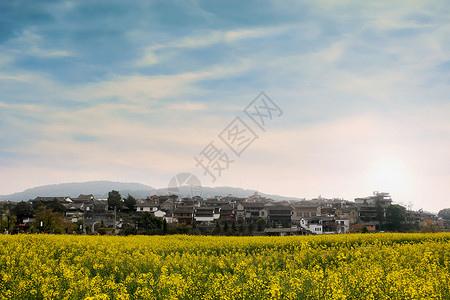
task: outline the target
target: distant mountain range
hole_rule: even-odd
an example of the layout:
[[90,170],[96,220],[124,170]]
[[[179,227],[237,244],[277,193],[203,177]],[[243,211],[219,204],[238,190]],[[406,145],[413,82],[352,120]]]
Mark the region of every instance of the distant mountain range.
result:
[[[8,195],[0,195],[0,201],[8,200],[16,202],[29,200],[40,196],[45,197],[60,196],[64,196],[76,197],[81,194],[92,194],[97,198],[107,198],[108,194],[111,190],[118,190],[124,198],[129,194],[136,198],[145,198],[152,195],[166,195],[168,192],[167,188],[158,189],[139,183],[128,183],[108,181],[88,181],[90,182],[72,183],[66,183],[40,186],[28,189],[24,191]],[[254,194],[256,190],[249,190],[240,188],[226,187],[202,187],[201,191],[197,190],[193,191],[190,187],[184,186],[179,189],[177,194],[181,197],[199,195],[205,198],[210,197],[231,195],[237,197],[246,197]],[[261,196],[277,200],[300,200],[300,198],[282,196],[259,193]]]

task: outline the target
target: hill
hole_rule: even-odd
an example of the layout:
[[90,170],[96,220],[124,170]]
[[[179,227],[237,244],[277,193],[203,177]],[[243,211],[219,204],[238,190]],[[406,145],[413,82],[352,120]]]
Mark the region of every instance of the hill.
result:
[[[22,192],[0,196],[0,201],[8,200],[16,202],[29,200],[40,196],[44,197],[59,196],[65,196],[76,197],[80,194],[92,194],[97,198],[107,198],[109,190],[118,190],[124,198],[129,194],[136,198],[145,198],[150,195],[164,195],[168,193],[167,188],[156,189],[150,186],[138,183],[130,183],[107,181],[90,181],[88,182],[66,183],[40,186],[28,189]],[[230,194],[236,197],[246,197],[254,194],[256,190],[252,190],[223,186],[225,187],[202,187],[200,195],[204,198],[218,196],[226,196]],[[300,200],[299,198],[259,193],[261,196],[277,200]],[[179,196],[192,196],[191,191],[189,187],[181,187],[179,191]]]

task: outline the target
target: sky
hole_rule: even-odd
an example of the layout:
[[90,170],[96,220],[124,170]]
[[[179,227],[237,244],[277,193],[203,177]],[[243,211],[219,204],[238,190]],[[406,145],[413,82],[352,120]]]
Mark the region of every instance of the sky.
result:
[[417,210],[437,211],[450,205],[450,42],[450,2],[446,1],[193,1],[95,1],[0,1],[0,194],[9,194],[39,185],[96,180],[137,182],[163,189],[176,174],[187,172],[196,175],[203,186],[233,186],[286,196],[310,199],[318,196],[350,200],[371,195],[374,191],[389,192],[393,201]]

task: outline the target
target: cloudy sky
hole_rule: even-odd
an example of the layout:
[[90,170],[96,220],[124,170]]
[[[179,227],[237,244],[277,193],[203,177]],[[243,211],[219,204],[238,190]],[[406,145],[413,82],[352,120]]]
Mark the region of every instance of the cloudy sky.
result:
[[[450,4],[446,1],[363,1],[257,1],[1,1],[0,9],[0,194],[7,194],[44,184],[98,180],[108,180],[144,183],[158,188],[165,187],[173,176],[182,172],[191,172],[199,178],[204,186],[232,186],[309,199],[319,195],[349,199],[371,195],[373,191],[390,192],[394,201],[420,209],[435,211],[449,206],[450,182]],[[237,116],[258,137],[237,156],[219,135],[229,129]],[[264,131],[243,111],[263,91],[281,109],[266,119]],[[223,168],[225,159],[232,161],[220,174],[210,165],[210,171],[216,174],[215,182],[195,160],[212,156],[213,145],[219,151]]]

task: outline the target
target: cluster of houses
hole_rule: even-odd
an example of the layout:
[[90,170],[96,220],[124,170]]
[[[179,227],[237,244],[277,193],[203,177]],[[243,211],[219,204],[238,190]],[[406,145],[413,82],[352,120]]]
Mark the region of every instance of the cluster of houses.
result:
[[[349,201],[341,199],[327,199],[320,197],[309,200],[274,201],[257,194],[247,197],[235,197],[231,196],[210,198],[204,199],[198,196],[192,197],[179,197],[175,195],[158,195],[150,196],[145,199],[137,199],[133,210],[124,206],[123,211],[133,214],[148,212],[165,219],[167,223],[183,223],[197,226],[212,227],[217,223],[234,222],[247,225],[256,223],[259,219],[264,219],[266,226],[263,233],[270,235],[321,234],[357,232],[364,227],[370,232],[375,230],[379,224],[380,212],[385,216],[386,208],[393,203],[388,193],[381,193],[375,192],[370,196]],[[34,205],[38,203],[46,204],[56,200],[66,207],[66,217],[83,227],[93,231],[96,225],[101,223],[105,226],[121,227],[122,219],[118,216],[117,211],[108,208],[108,203],[106,199],[97,199],[92,195],[80,195],[76,198],[66,197],[38,197],[29,201]],[[404,214],[407,222],[416,223],[423,226],[430,224],[443,227],[440,220],[433,214],[420,211],[412,211],[404,208]]]

